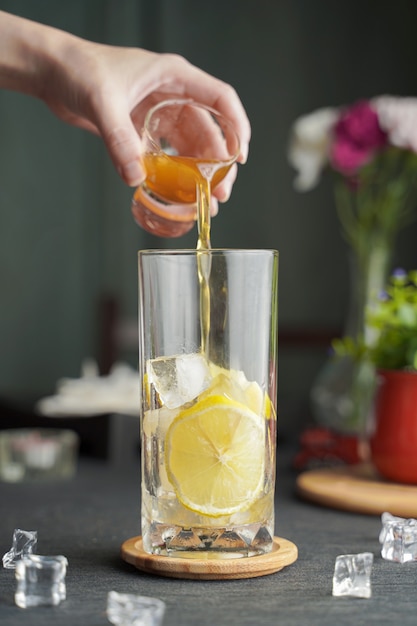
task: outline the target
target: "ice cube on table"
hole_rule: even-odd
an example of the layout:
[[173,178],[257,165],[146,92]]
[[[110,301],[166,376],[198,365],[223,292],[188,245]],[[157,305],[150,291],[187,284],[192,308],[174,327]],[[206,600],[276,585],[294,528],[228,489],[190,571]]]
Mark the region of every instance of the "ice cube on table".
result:
[[384,512],[381,517],[382,527],[379,537],[381,545],[381,556],[386,560],[402,563],[413,561],[417,561],[417,520],[412,518],[408,519],[394,516],[387,512]]
[[161,626],[166,606],[164,602],[160,599],[132,594],[124,594],[113,591],[109,591],[107,599],[107,618],[114,626]]
[[11,549],[2,556],[3,567],[7,569],[15,569],[17,561],[26,556],[36,551],[37,541],[37,531],[28,531],[16,528],[18,529],[14,529]]
[[211,381],[211,375],[207,361],[201,354],[195,353],[193,354],[176,355],[168,357],[161,357],[148,361],[147,368],[148,382],[153,385],[159,396],[161,403],[169,409],[175,409],[193,400],[203,391],[207,388]]
[[400,522],[404,521],[404,518],[398,517],[393,515],[388,512],[383,512],[381,516],[381,521],[382,527],[379,536],[379,541],[382,545],[385,540],[391,522]]
[[15,575],[17,583],[15,598],[16,605],[22,608],[34,607],[45,605],[57,605],[66,598],[66,587],[65,580],[68,561],[63,555],[51,556],[35,555],[31,554],[21,559],[16,565]]
[[370,579],[373,562],[373,554],[368,552],[363,553],[339,555],[336,558],[333,579],[333,585],[332,596],[346,596],[364,598],[371,598],[371,584]]

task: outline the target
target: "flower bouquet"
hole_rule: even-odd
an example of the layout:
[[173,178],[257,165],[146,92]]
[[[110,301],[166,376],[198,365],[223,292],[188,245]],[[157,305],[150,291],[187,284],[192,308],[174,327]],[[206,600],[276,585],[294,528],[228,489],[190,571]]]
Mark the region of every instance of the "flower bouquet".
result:
[[[387,279],[398,232],[414,218],[417,201],[417,98],[381,96],[357,102],[350,106],[337,108],[323,108],[300,118],[294,123],[290,137],[289,160],[297,172],[294,184],[297,191],[308,191],[316,186],[324,169],[330,170],[334,178],[335,202],[343,234],[351,250],[352,285],[351,304],[345,333],[366,346],[375,341],[378,329],[370,329],[365,319],[365,312],[372,298],[383,289]],[[312,391],[312,408],[319,422],[343,431],[362,431],[372,399],[374,374],[368,360],[354,359],[349,354],[335,361],[332,357],[319,375]]]
[[403,98],[388,96],[380,96],[368,101],[360,101],[348,107],[320,109],[297,120],[293,126],[290,140],[289,159],[297,172],[294,184],[297,191],[308,191],[318,184],[320,175],[327,166],[334,173],[336,205],[345,237],[357,255],[364,257],[369,246],[369,234],[374,241],[393,248],[396,233],[413,218],[417,197],[417,98]]

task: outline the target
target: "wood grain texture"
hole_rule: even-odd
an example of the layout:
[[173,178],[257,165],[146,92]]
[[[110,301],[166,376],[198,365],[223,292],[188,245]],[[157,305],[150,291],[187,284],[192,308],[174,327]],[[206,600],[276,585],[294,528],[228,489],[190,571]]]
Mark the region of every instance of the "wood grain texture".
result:
[[297,560],[298,550],[295,544],[285,539],[275,536],[271,553],[252,557],[228,559],[224,560],[216,558],[208,559],[196,559],[168,557],[148,554],[143,549],[142,538],[138,536],[127,540],[121,545],[121,554],[123,559],[137,568],[145,572],[171,578],[202,580],[221,580],[250,578],[272,574],[279,571]]
[[323,468],[304,472],[298,476],[296,485],[298,494],[303,498],[331,508],[373,515],[380,515],[384,512],[389,512],[394,515],[407,518],[417,518],[417,486],[394,483],[381,479],[369,465],[364,464],[355,466],[347,466],[335,468]]

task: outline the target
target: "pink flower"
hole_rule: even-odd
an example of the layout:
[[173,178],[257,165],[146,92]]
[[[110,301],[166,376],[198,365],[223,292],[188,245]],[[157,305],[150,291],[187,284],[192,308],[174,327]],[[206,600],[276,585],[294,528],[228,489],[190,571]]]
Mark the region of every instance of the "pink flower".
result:
[[377,113],[367,101],[359,101],[344,111],[334,127],[333,132],[333,143],[330,154],[330,160],[333,168],[346,175],[351,175],[373,158],[375,152],[383,148],[387,143],[387,134],[380,128]]

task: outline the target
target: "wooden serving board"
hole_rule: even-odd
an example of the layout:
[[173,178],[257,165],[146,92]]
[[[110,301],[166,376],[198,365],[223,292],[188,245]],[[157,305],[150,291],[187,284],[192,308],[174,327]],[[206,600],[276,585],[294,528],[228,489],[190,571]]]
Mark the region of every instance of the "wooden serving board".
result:
[[401,484],[386,481],[379,477],[370,465],[345,466],[336,468],[324,468],[307,471],[299,475],[296,482],[297,491],[300,496],[306,499],[331,508],[374,515],[381,515],[384,511],[403,518],[417,518],[417,486]]
[[173,578],[207,580],[241,579],[262,576],[275,573],[296,561],[298,556],[297,547],[291,541],[278,537],[274,537],[272,552],[266,554],[250,557],[222,559],[216,558],[179,558],[148,554],[143,549],[142,538],[138,536],[127,540],[121,545],[121,554],[123,559],[138,569],[148,573]]

